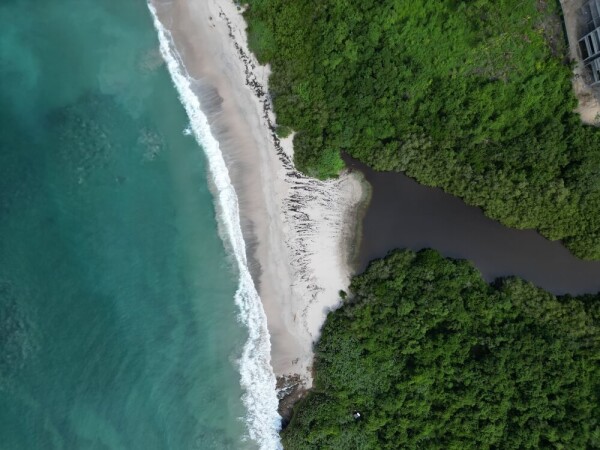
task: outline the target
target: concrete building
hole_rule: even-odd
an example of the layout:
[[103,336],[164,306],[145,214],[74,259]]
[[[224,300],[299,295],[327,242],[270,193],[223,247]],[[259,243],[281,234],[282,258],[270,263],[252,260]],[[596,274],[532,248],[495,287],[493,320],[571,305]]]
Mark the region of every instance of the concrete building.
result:
[[592,85],[600,84],[600,0],[590,0],[581,7],[581,14],[583,25],[578,42],[582,60],[585,66],[590,72]]

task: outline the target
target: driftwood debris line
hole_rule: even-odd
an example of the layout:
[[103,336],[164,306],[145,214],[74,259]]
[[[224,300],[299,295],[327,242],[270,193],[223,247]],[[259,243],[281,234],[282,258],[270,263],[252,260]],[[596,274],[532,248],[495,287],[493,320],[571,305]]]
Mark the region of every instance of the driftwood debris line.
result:
[[[241,31],[234,28],[231,21],[221,8],[219,14],[220,18],[225,22],[229,30],[228,34],[237,52],[239,60],[243,63],[246,83],[262,105],[262,116],[269,130],[275,151],[285,173],[284,181],[289,185],[289,194],[283,199],[282,212],[285,224],[294,229],[286,243],[292,257],[291,261],[301,281],[314,298],[322,289],[314,283],[312,272],[309,266],[311,256],[315,253],[310,248],[310,238],[318,234],[317,221],[311,219],[309,214],[310,206],[316,203],[321,206],[333,206],[337,204],[339,197],[339,180],[322,181],[308,177],[296,169],[290,156],[285,151],[277,134],[272,100],[265,86],[260,82],[256,74],[257,62],[244,49],[237,41],[235,33]],[[332,230],[341,229],[344,219],[337,208],[329,208],[333,213],[319,219],[330,225]]]

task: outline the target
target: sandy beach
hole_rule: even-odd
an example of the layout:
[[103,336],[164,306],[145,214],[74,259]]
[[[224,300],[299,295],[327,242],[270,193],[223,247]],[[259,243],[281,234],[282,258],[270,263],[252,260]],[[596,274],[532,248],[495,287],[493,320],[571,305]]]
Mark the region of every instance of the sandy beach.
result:
[[244,20],[238,7],[231,0],[154,0],[160,21],[170,31],[183,63],[194,82],[194,91],[200,100],[203,112],[208,116],[212,133],[218,141],[239,200],[243,232],[252,273],[265,311],[272,345],[271,364],[280,382],[283,378],[299,380],[303,387],[311,387],[312,348],[328,311],[339,303],[339,289],[346,289],[352,272],[351,264],[356,236],[356,210],[365,195],[362,178],[356,173],[344,173],[337,179],[324,182],[308,178],[296,171],[292,162],[292,139],[281,140],[274,134],[275,120],[268,94],[269,68],[258,64],[247,48]]

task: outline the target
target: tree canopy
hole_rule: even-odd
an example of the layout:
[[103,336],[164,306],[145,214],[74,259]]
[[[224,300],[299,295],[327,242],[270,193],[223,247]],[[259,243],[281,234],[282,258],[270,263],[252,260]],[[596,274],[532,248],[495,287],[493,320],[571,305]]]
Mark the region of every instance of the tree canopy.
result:
[[[437,252],[426,250],[421,252],[399,251],[371,264],[365,273],[354,278],[351,284],[352,299],[327,317],[316,352],[314,389],[297,405],[291,422],[283,433],[284,447],[289,450],[304,449],[528,449],[551,448],[570,450],[600,448],[600,298],[596,296],[558,298],[520,279],[503,279],[490,286],[468,262],[443,259]],[[362,415],[357,421],[352,415],[356,410]]]
[[270,87],[279,124],[286,130],[295,129],[295,161],[299,170],[322,178],[336,175],[342,169],[341,150],[380,170],[402,171],[424,184],[440,187],[484,209],[487,215],[515,228],[535,228],[552,240],[561,239],[579,257],[600,259],[600,132],[594,127],[584,126],[573,111],[576,106],[558,2],[547,0],[412,0],[368,1],[346,0],[248,0],[249,41],[260,61],[272,63]]

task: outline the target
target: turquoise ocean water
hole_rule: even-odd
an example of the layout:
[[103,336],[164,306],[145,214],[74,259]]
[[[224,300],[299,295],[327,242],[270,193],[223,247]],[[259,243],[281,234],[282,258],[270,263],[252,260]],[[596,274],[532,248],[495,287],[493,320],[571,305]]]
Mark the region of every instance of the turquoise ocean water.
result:
[[0,4],[0,449],[224,449],[253,448],[252,441],[242,439],[248,432],[238,362],[249,333],[240,323],[234,297],[238,284],[238,271],[218,235],[214,200],[208,188],[206,158],[194,138],[183,133],[189,122],[158,49],[157,35],[145,0],[3,0]]

